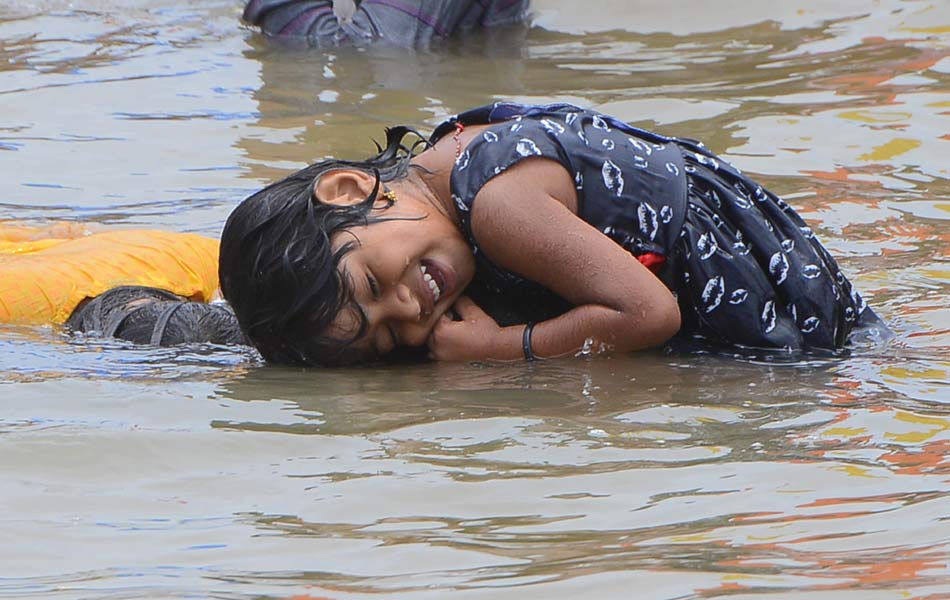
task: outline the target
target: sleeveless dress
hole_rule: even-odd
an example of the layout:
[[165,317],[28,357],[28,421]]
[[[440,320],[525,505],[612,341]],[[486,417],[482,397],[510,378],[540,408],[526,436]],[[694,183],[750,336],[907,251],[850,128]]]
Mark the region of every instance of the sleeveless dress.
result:
[[841,348],[855,327],[884,327],[807,225],[788,204],[703,147],[701,143],[654,134],[598,112],[566,104],[534,106],[500,102],[463,113],[441,124],[430,137],[432,143],[456,130],[459,125],[495,124],[473,140],[457,159],[451,175],[451,190],[464,232],[473,249],[478,267],[470,295],[506,322],[547,319],[571,307],[544,287],[497,266],[481,252],[471,229],[471,210],[479,190],[492,178],[526,158],[543,157],[557,161],[572,175],[577,189],[578,215],[648,265],[677,297],[683,319],[679,339],[693,339],[712,344],[791,351]]

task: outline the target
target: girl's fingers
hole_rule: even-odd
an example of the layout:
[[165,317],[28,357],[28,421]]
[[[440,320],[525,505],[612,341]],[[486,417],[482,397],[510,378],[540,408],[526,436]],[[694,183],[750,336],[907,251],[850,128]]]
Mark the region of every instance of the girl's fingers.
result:
[[437,320],[427,340],[427,345],[431,348],[436,345],[448,335],[451,333],[453,327],[461,323],[453,320],[445,314],[439,319]]

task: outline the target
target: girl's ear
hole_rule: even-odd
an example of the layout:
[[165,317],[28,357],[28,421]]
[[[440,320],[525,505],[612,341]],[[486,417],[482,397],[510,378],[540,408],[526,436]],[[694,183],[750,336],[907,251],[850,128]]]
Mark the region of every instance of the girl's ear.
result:
[[373,175],[360,170],[350,169],[336,169],[324,173],[318,178],[313,187],[313,196],[322,203],[341,205],[352,205],[366,200],[375,187],[376,181]]

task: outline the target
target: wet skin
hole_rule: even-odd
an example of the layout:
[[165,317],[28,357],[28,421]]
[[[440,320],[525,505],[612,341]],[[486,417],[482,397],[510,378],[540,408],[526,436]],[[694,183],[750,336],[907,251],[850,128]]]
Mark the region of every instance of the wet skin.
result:
[[[341,269],[356,305],[341,311],[326,333],[341,340],[352,340],[365,322],[366,329],[351,345],[367,358],[387,353],[397,346],[426,347],[436,360],[523,360],[525,326],[501,327],[462,293],[474,275],[474,255],[462,232],[450,190],[450,176],[457,152],[485,127],[466,127],[459,140],[449,135],[412,160],[420,169],[410,169],[408,177],[388,183],[397,198],[390,207],[382,200],[373,216],[401,220],[378,222],[339,233],[331,242],[338,248],[348,242],[358,242],[355,249],[341,261]],[[586,344],[596,342],[622,353],[660,345],[680,329],[677,300],[661,281],[629,253],[577,216],[577,195],[572,175],[554,160],[539,158],[520,162],[486,184],[478,194],[478,209],[471,212],[471,227],[483,254],[501,267],[540,284],[575,306],[561,316],[536,324],[531,342],[532,354],[543,357],[570,355]],[[314,194],[323,202],[351,204],[363,201],[372,193],[376,179],[365,172],[342,169],[323,174],[314,186]],[[452,307],[458,322],[445,316]]]
[[[372,216],[389,219],[339,232],[331,242],[335,248],[351,242],[355,246],[341,259],[340,268],[356,305],[343,309],[330,328],[330,335],[344,339],[351,338],[359,332],[360,324],[365,321],[365,333],[352,343],[366,357],[388,354],[397,346],[417,347],[424,346],[437,323],[456,302],[474,275],[474,258],[465,239],[443,206],[434,203],[426,188],[411,180],[391,183],[390,187],[396,195],[395,203],[389,207],[380,199]],[[363,200],[372,191],[375,181],[372,176],[359,171],[339,170],[324,174],[315,186],[315,192],[324,202],[347,203]]]

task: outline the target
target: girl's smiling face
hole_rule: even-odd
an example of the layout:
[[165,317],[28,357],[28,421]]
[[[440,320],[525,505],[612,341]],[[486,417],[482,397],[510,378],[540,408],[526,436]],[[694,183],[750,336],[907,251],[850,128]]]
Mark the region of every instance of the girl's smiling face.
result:
[[[416,347],[424,346],[435,325],[452,306],[470,282],[474,274],[474,258],[467,242],[452,220],[420,195],[417,187],[394,182],[392,186],[397,198],[392,206],[375,211],[374,215],[385,220],[351,228],[337,234],[331,241],[335,250],[348,243],[355,245],[341,260],[339,268],[355,306],[345,307],[330,326],[329,335],[344,339],[351,338],[364,330],[351,345],[367,357],[387,354],[397,346]],[[375,180],[361,172],[335,171],[324,175],[314,190],[325,202],[346,201],[352,197],[363,200],[371,193]]]

